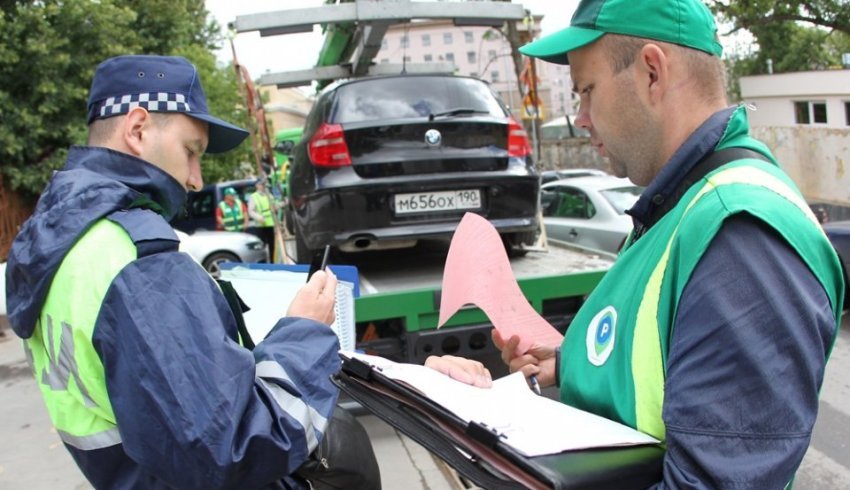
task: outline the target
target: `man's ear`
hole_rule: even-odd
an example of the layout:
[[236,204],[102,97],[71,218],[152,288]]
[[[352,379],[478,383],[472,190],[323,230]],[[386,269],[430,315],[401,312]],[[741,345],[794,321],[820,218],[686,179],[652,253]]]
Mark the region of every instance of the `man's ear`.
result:
[[127,113],[124,125],[122,129],[122,138],[123,142],[133,155],[138,157],[142,154],[144,146],[147,142],[148,135],[147,133],[152,123],[151,117],[147,110],[141,107],[134,107]]
[[637,69],[638,90],[643,91],[649,102],[653,104],[660,102],[668,89],[670,83],[669,58],[659,45],[650,42],[642,47],[635,63],[636,71]]

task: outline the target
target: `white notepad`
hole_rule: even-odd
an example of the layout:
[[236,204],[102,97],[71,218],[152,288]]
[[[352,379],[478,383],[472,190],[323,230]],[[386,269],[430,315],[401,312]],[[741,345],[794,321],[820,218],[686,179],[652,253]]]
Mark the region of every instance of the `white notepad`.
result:
[[[285,270],[252,269],[245,267],[235,267],[228,270],[222,270],[221,278],[230,282],[250,310],[243,315],[248,332],[255,344],[261,342],[280,318],[284,317],[289,306],[296,293],[306,284],[307,272],[297,272]],[[331,327],[338,337],[342,350],[354,350],[356,341],[355,330],[354,299],[354,285],[349,282],[339,281],[336,289],[335,320]]]

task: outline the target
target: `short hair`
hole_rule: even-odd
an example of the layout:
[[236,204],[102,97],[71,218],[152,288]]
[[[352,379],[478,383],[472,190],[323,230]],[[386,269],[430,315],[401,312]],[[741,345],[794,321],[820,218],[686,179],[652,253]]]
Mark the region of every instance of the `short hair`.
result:
[[600,40],[607,55],[614,74],[621,72],[633,64],[638,53],[646,44],[651,43],[659,44],[678,51],[686,61],[689,75],[696,81],[697,88],[704,100],[714,100],[718,98],[726,99],[726,71],[724,62],[718,57],[699,50],[666,42],[637,37],[615,34],[606,34]]
[[[109,142],[119,127],[127,114],[120,115],[103,119],[95,119],[89,126],[87,145],[92,146],[104,146]],[[149,113],[154,124],[161,128],[165,126],[171,121],[174,114],[169,114],[150,112]]]

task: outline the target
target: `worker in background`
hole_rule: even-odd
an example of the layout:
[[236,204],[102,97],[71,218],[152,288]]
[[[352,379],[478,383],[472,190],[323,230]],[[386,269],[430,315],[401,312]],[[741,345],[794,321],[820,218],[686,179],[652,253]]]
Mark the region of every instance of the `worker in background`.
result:
[[[783,489],[791,482],[808,447],[818,409],[818,397],[828,357],[837,336],[845,287],[839,259],[802,196],[765,144],[750,136],[745,106],[729,106],[716,25],[708,8],[700,0],[581,0],[569,27],[521,48],[522,53],[555,63],[568,64],[580,105],[575,125],[589,131],[591,144],[610,161],[614,173],[647,188],[629,212],[636,225],[616,261],[578,311],[560,344],[534,345],[528,352],[517,352],[520,337],[504,338],[494,331],[493,337],[511,371],[535,376],[542,386],[557,385],[563,402],[625,424],[662,440],[666,449],[661,478],[653,488],[719,489],[724,488]],[[447,374],[457,367],[457,358],[434,358],[429,363]],[[487,376],[477,364],[469,363],[469,379]]]
[[253,230],[257,236],[261,238],[268,247],[269,251],[270,257],[274,257],[275,244],[274,235],[274,220],[273,213],[277,211],[277,206],[274,200],[267,191],[265,180],[261,179],[257,181],[255,191],[250,196],[248,206],[248,214],[251,219]]
[[179,240],[168,221],[183,208],[187,191],[202,189],[200,158],[205,153],[223,153],[241,144],[248,132],[210,115],[196,68],[182,57],[122,56],[107,60],[96,68],[88,102],[89,146],[70,148],[65,168],[55,173],[32,215],[15,238],[8,258],[6,279],[9,322],[21,339],[56,431],[87,479],[98,489],[133,488],[307,488],[307,483],[294,474],[319,444],[335,406],[339,392],[328,377],[339,369],[338,339],[329,326],[334,320],[335,278],[331,272],[317,271],[288,307],[281,305],[281,318],[252,352],[242,347],[235,315],[218,285],[189,255],[178,251]]
[[236,191],[231,187],[227,187],[223,193],[223,198],[217,207],[216,212],[216,219],[217,229],[227,231],[243,231],[247,229],[249,225],[247,208],[238,195]]

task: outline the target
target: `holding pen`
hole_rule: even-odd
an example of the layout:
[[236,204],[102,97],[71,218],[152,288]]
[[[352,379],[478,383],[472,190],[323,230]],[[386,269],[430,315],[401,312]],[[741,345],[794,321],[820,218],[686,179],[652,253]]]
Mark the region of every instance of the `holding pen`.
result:
[[532,390],[538,395],[542,395],[541,389],[536,375],[531,375],[528,379]]

